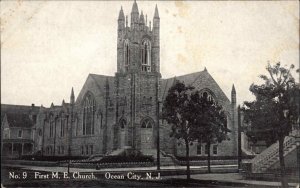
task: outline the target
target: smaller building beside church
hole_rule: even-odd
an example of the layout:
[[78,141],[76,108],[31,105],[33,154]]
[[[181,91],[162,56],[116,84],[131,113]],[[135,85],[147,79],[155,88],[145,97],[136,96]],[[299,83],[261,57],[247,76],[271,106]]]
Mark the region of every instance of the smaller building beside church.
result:
[[10,156],[16,158],[20,157],[22,155],[26,155],[32,154],[36,151],[35,144],[35,140],[36,130],[35,128],[37,116],[39,112],[39,107],[35,107],[33,103],[32,106],[10,105],[1,104],[1,152],[2,156]]

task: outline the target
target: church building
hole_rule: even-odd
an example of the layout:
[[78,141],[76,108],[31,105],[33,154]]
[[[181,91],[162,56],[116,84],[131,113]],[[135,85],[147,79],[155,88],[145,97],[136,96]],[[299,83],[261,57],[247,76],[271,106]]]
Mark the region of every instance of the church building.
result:
[[[37,116],[35,146],[36,151],[46,156],[62,156],[66,155],[79,156],[87,156],[95,154],[106,154],[125,148],[133,148],[141,151],[146,154],[156,154],[157,128],[160,132],[160,149],[166,153],[177,155],[185,155],[184,146],[180,145],[176,139],[170,137],[171,126],[158,118],[162,108],[162,104],[170,88],[176,79],[193,86],[222,105],[227,116],[227,126],[231,131],[229,135],[230,139],[219,144],[213,145],[210,151],[212,155],[225,156],[235,156],[237,152],[237,124],[236,93],[233,85],[230,101],[206,69],[201,71],[173,78],[162,79],[160,71],[160,57],[160,20],[158,6],[155,7],[153,21],[148,24],[147,17],[139,11],[137,3],[134,1],[131,12],[130,19],[124,15],[122,6],[118,16],[117,43],[117,72],[112,76],[89,74],[81,90],[76,99],[72,88],[69,104],[64,101],[58,107],[53,104],[48,108],[41,107]],[[207,155],[208,150],[200,143],[191,145],[191,155]]]

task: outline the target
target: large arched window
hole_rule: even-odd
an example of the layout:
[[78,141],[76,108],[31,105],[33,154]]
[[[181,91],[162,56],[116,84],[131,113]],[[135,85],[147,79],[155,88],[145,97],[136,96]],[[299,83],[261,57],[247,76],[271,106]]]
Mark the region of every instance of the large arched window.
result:
[[83,135],[90,135],[94,134],[95,115],[96,108],[96,104],[93,96],[91,93],[87,93],[83,102],[83,128],[82,126]]
[[147,118],[148,119],[143,120],[142,123],[141,128],[152,128],[153,127],[152,123],[153,124],[151,120]]
[[125,70],[128,71],[129,69],[130,59],[130,55],[129,42],[127,38],[124,42],[124,60]]
[[149,40],[147,39],[145,39],[142,43],[141,50],[141,54],[142,70],[144,72],[151,72],[151,44]]

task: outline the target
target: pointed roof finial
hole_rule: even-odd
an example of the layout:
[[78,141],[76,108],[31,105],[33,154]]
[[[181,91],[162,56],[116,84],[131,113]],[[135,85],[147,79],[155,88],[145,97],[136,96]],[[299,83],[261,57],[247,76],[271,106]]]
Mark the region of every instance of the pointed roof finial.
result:
[[233,84],[231,93],[234,94],[236,94],[236,92],[234,84]]
[[73,88],[73,86],[71,90],[70,102],[72,105],[75,101],[75,97]]
[[126,27],[128,27],[128,16],[126,14]]
[[137,0],[134,0],[134,3],[133,4],[131,13],[138,13],[139,11],[138,12],[138,7],[136,1]]
[[158,18],[159,20],[159,15],[157,5],[156,3],[155,9],[154,18]]
[[208,68],[204,67],[204,71],[207,71],[207,69]]
[[122,7],[122,5],[119,13],[119,17],[118,20],[124,20],[125,19],[124,14]]
[[143,11],[141,11],[140,20],[140,24],[144,24],[145,22],[144,18]]

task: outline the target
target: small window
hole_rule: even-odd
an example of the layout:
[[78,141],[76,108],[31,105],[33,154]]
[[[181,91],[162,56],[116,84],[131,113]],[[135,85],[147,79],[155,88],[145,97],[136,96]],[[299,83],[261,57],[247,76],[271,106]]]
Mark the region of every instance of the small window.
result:
[[37,115],[33,115],[32,118],[35,125],[37,121]]
[[88,151],[88,146],[86,144],[86,154],[87,156],[89,152]]
[[207,156],[210,149],[206,143],[205,148],[205,153]]
[[93,152],[93,145],[90,145],[90,153],[92,156]]
[[202,147],[201,143],[198,143],[197,148],[197,155],[201,155],[202,154],[202,150],[201,152],[202,149]]
[[81,154],[84,155],[84,146],[81,146]]
[[126,125],[126,120],[124,119],[123,118],[120,122],[120,126],[123,131]]
[[19,130],[18,133],[18,138],[22,138],[22,130]]
[[76,117],[75,122],[75,136],[78,136],[78,119]]
[[38,134],[40,136],[42,136],[42,130],[40,128]]
[[60,137],[64,137],[64,128],[66,120],[64,119],[61,120],[60,131]]
[[61,153],[64,154],[64,146],[61,146]]
[[217,155],[218,151],[218,149],[217,145],[213,145],[213,155]]
[[5,128],[4,131],[5,135],[4,133],[4,138],[9,139],[10,137],[10,129],[9,128]]
[[130,59],[130,55],[129,42],[127,38],[124,42],[124,60],[125,70],[128,71],[129,69]]
[[147,119],[143,121],[142,124],[141,128],[152,128],[152,124],[150,120],[148,119]]

